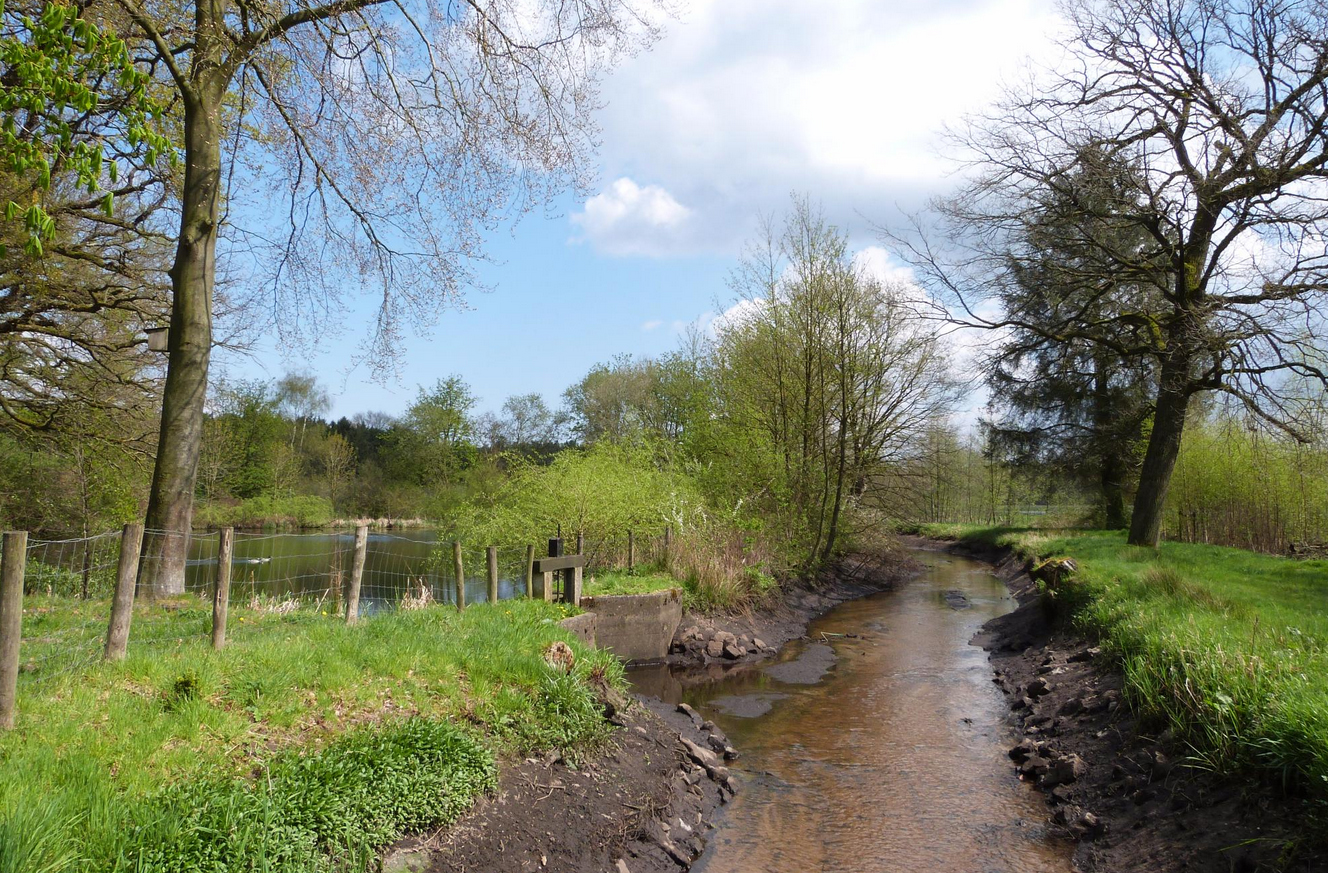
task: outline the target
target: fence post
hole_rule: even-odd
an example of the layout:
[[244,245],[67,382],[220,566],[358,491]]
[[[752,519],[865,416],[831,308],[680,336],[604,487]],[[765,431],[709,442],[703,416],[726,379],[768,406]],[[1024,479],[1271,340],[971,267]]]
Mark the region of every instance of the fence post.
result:
[[664,564],[667,569],[671,565],[671,525],[666,525],[663,538],[664,554]]
[[576,555],[584,555],[584,538],[582,533],[578,532],[576,535]]
[[221,650],[226,643],[229,596],[232,566],[234,535],[233,528],[227,527],[219,530],[219,541],[213,611],[212,644],[214,650]]
[[462,553],[462,544],[458,541],[453,541],[453,548],[455,583],[455,604],[458,610],[465,609],[465,586],[464,569]]
[[367,525],[361,525],[356,528],[350,585],[347,599],[346,612],[346,623],[351,624],[358,622],[362,579],[366,558],[368,529]]
[[8,730],[14,727],[20,649],[23,591],[26,557],[27,532],[4,532],[3,539],[3,555],[0,559],[0,730]]
[[487,565],[488,603],[497,603],[499,598],[499,584],[497,557],[497,546],[489,546],[487,549]]
[[143,524],[134,523],[123,526],[117,572],[116,588],[114,592],[104,654],[104,658],[109,661],[120,661],[126,656],[144,531]]
[[627,560],[627,566],[629,573],[634,572],[635,562],[635,546],[634,533],[629,530],[627,536],[628,549]]
[[525,586],[527,598],[534,598],[534,571],[535,549],[534,544],[528,544],[526,548]]

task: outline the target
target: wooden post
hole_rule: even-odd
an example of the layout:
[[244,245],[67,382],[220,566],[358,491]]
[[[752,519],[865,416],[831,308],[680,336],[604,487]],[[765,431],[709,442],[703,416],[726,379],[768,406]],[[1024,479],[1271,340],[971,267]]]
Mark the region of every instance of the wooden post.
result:
[[526,557],[525,580],[526,595],[529,599],[534,597],[534,572],[535,546],[532,544],[526,546]]
[[580,555],[584,555],[584,538],[582,533],[578,532],[576,536],[576,550],[575,554]]
[[629,573],[634,572],[635,562],[635,546],[634,533],[629,530],[627,536],[628,549],[627,558],[627,566]]
[[226,527],[219,530],[219,540],[213,610],[212,643],[214,650],[219,650],[224,647],[226,640],[229,598],[233,553],[234,533],[232,528]]
[[3,539],[3,555],[0,559],[0,730],[12,729],[15,722],[15,715],[20,648],[24,574],[26,561],[27,532],[4,532]]
[[564,592],[564,601],[575,606],[579,606],[582,594],[583,578],[583,569],[580,565],[565,571]]
[[351,624],[358,622],[362,579],[366,561],[368,528],[366,524],[356,528],[351,576],[346,607],[346,623]]
[[462,552],[462,544],[458,541],[453,541],[453,548],[455,579],[455,604],[459,611],[465,608],[465,582]]
[[499,598],[497,551],[497,546],[489,546],[487,549],[487,591],[489,603],[497,603]]
[[669,567],[671,560],[671,525],[666,525],[663,538],[664,554],[664,564],[666,568]]
[[144,532],[143,524],[126,524],[122,530],[120,552],[117,570],[117,579],[104,653],[104,658],[109,661],[118,661],[126,656],[131,623],[140,556]]

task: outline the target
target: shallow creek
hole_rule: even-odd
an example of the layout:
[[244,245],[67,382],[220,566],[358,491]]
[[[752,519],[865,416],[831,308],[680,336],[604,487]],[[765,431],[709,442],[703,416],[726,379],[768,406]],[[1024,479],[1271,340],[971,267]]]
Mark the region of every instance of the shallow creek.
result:
[[1047,835],[1045,802],[1029,787],[1017,781],[1007,751],[1014,741],[1003,697],[993,684],[984,651],[968,643],[983,621],[1012,610],[1014,603],[987,566],[950,555],[919,551],[927,571],[893,591],[842,605],[810,625],[807,640],[786,645],[777,663],[735,668],[705,677],[671,675],[665,667],[640,668],[628,674],[641,691],[689,703],[720,726],[743,755],[734,765],[742,785],[694,869],[703,873],[793,873],[807,870],[846,873],[1045,873],[1071,871],[1070,846]]

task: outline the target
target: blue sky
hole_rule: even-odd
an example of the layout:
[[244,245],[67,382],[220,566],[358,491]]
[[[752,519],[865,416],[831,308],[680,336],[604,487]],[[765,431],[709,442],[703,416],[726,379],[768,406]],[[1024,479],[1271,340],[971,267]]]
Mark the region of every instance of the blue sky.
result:
[[1049,0],[950,0],[938,3],[845,0],[813,5],[801,0],[689,0],[652,51],[626,61],[604,81],[597,189],[583,200],[566,195],[553,205],[550,218],[537,213],[494,235],[480,276],[493,291],[469,293],[466,311],[446,311],[426,336],[406,336],[397,375],[383,384],[350,363],[374,301],[365,299],[344,314],[348,329],[311,350],[284,351],[271,331],[259,341],[251,358],[222,357],[217,372],[232,377],[276,377],[288,370],[314,372],[333,395],[333,417],[369,410],[401,413],[421,385],[455,373],[466,379],[482,399],[481,409],[495,409],[511,394],[540,391],[551,403],[592,365],[621,353],[656,355],[676,347],[680,325],[711,319],[729,300],[726,279],[760,214],[781,210],[795,191],[811,195],[874,265],[888,272],[898,265],[870,233],[871,223],[890,223],[953,183],[955,170],[938,133],[996,97],[1001,79],[1016,75],[1027,57],[1046,57],[1056,20]]

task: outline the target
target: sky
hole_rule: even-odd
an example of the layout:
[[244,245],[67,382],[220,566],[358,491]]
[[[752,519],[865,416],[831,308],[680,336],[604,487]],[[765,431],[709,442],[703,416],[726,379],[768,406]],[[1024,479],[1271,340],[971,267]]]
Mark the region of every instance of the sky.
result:
[[360,335],[355,324],[370,317],[372,300],[349,312],[347,328],[311,350],[283,348],[274,331],[262,337],[249,357],[222,356],[218,372],[228,378],[275,378],[290,370],[316,374],[332,396],[332,418],[366,411],[403,412],[422,386],[456,373],[482,398],[477,411],[496,410],[509,395],[538,391],[552,403],[592,366],[620,354],[655,356],[674,349],[688,324],[704,328],[733,301],[726,281],[762,215],[783,213],[794,193],[808,195],[849,237],[855,252],[882,272],[898,275],[902,265],[874,234],[874,225],[890,225],[955,184],[957,167],[941,136],[944,127],[989,104],[1029,59],[1046,53],[1059,19],[1050,0],[829,0],[688,0],[653,49],[621,63],[603,82],[597,186],[585,197],[562,196],[546,213],[533,214],[493,235],[479,275],[489,290],[468,293],[465,310],[444,312],[426,336],[403,336],[399,368],[385,382],[352,361]]

